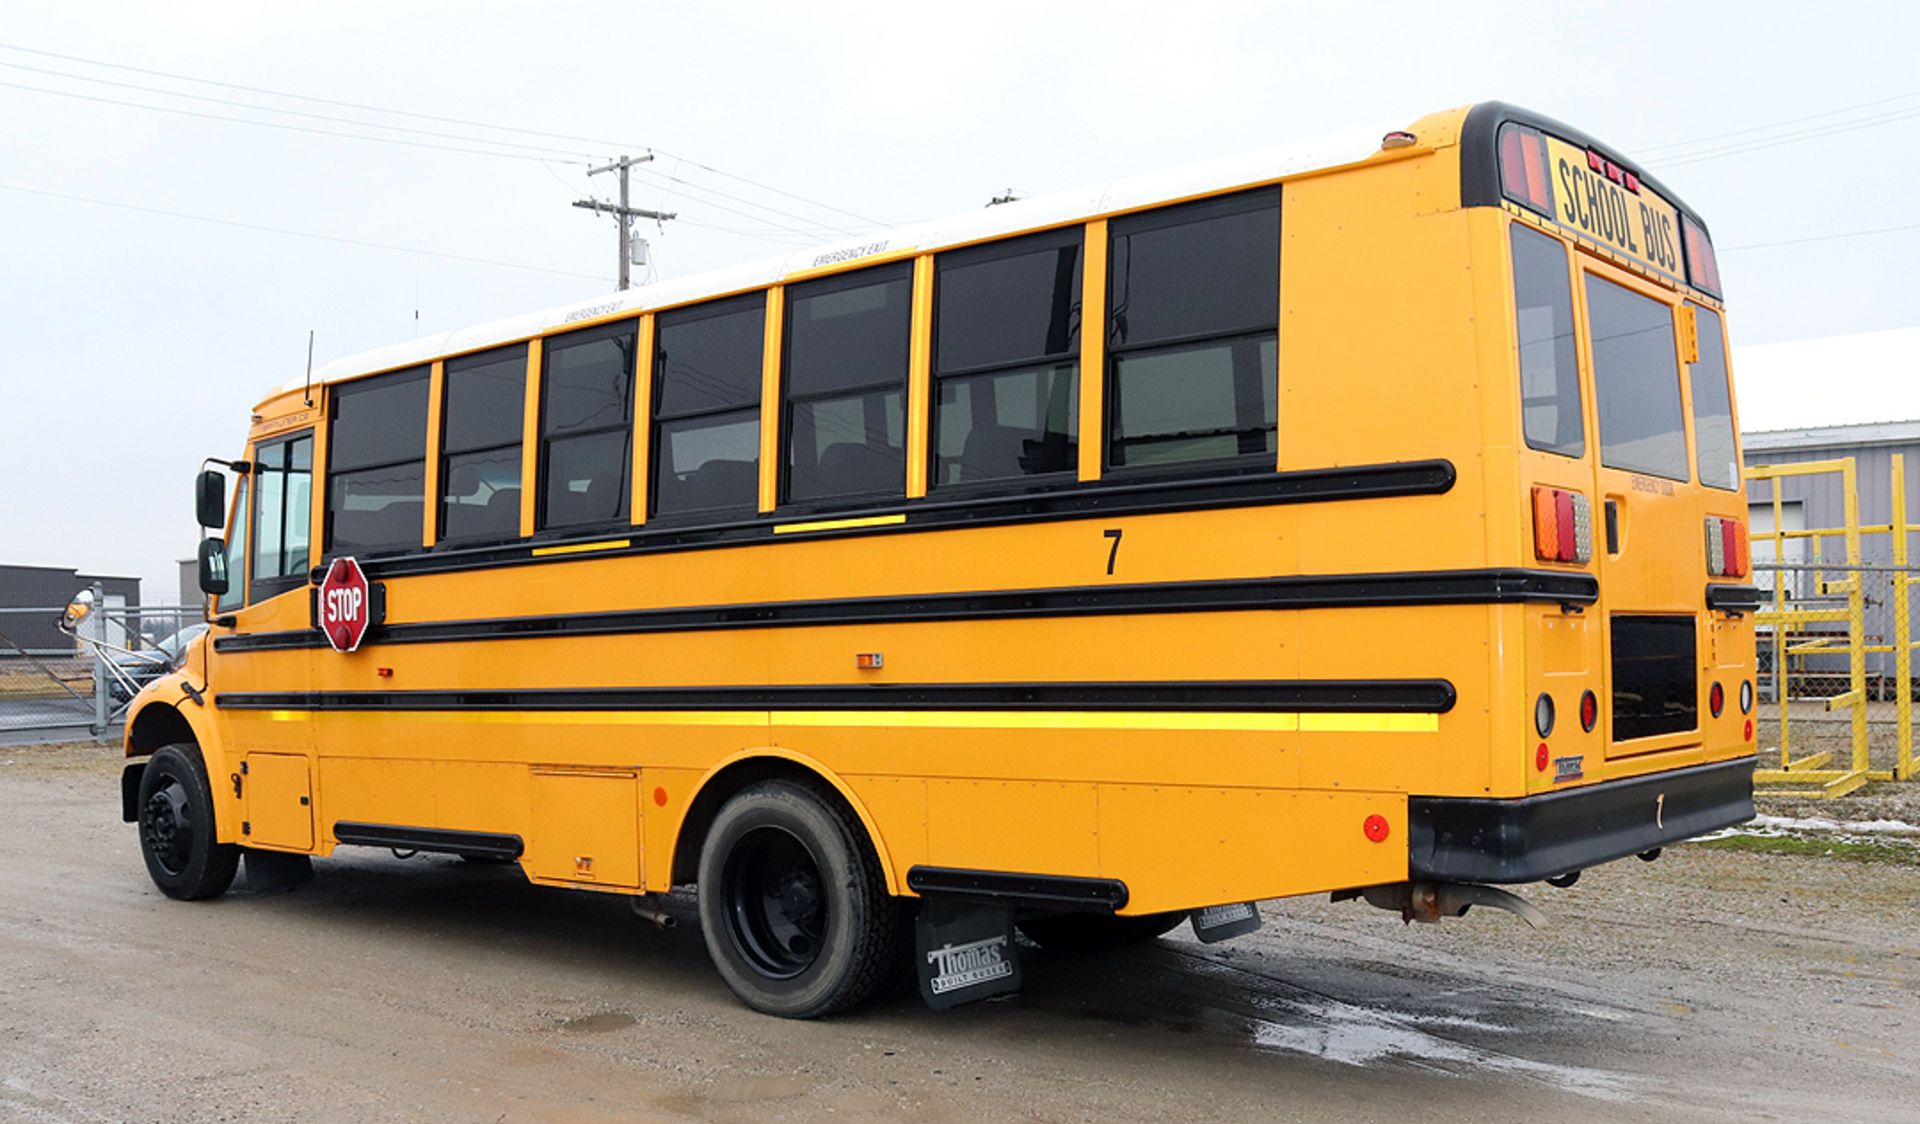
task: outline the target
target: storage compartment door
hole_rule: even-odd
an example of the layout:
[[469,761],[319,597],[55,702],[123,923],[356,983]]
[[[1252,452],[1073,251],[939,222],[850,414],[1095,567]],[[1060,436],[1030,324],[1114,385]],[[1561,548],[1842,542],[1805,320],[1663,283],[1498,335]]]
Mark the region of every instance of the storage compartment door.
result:
[[244,845],[264,848],[311,851],[313,843],[313,830],[309,762],[304,755],[251,753],[244,758],[245,822]]
[[531,775],[530,827],[522,863],[529,876],[537,881],[636,889],[641,885],[639,779],[635,770],[576,770],[535,767]]

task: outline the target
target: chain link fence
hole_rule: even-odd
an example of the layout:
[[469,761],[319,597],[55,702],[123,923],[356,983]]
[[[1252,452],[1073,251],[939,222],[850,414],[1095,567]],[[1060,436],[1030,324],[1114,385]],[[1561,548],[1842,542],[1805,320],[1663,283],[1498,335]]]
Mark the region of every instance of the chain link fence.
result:
[[206,627],[201,606],[109,606],[96,588],[86,612],[74,621],[67,606],[0,608],[0,738],[23,740],[54,736],[104,736],[123,719],[128,705],[143,685],[176,667],[188,643]]

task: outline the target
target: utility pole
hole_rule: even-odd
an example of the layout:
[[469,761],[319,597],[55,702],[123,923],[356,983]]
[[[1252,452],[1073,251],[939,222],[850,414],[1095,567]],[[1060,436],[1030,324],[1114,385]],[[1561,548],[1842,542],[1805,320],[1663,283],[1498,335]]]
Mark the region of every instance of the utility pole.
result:
[[664,222],[676,218],[676,214],[629,207],[629,170],[632,166],[652,161],[654,157],[650,154],[639,158],[621,157],[612,163],[588,170],[588,176],[617,170],[619,178],[619,202],[617,206],[593,200],[577,200],[571,205],[600,213],[610,213],[616,216],[618,223],[619,252],[618,257],[618,290],[627,290],[630,286],[630,257],[631,219],[638,217]]

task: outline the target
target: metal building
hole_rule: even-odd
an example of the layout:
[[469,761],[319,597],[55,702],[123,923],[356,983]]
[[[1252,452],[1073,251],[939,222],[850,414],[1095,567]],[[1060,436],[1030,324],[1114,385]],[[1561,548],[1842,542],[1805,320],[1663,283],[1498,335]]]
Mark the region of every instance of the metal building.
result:
[[[140,603],[140,578],[85,574],[73,568],[0,564],[0,609],[42,609],[63,607],[78,591],[100,583],[110,606],[138,607]],[[53,614],[0,613],[0,653],[10,653],[14,646],[34,652],[71,652],[75,641],[56,627]]]

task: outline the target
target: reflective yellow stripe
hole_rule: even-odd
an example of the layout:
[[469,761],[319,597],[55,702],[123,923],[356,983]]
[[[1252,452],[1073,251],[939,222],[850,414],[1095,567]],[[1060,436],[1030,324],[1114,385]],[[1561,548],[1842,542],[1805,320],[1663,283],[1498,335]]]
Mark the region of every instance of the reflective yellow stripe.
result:
[[906,520],[904,512],[890,515],[784,524],[774,526],[774,534],[784,534],[871,527],[905,524]]
[[630,540],[618,540],[614,541],[564,545],[534,548],[531,553],[533,557],[575,554],[620,549],[630,546]]
[[[1183,712],[1067,711],[490,711],[353,711],[377,715],[381,721],[571,725],[764,726],[823,728],[1072,729],[1200,731],[1388,733],[1428,733],[1438,731],[1438,714]],[[268,720],[284,722],[310,720],[314,711],[272,710],[263,713]]]

